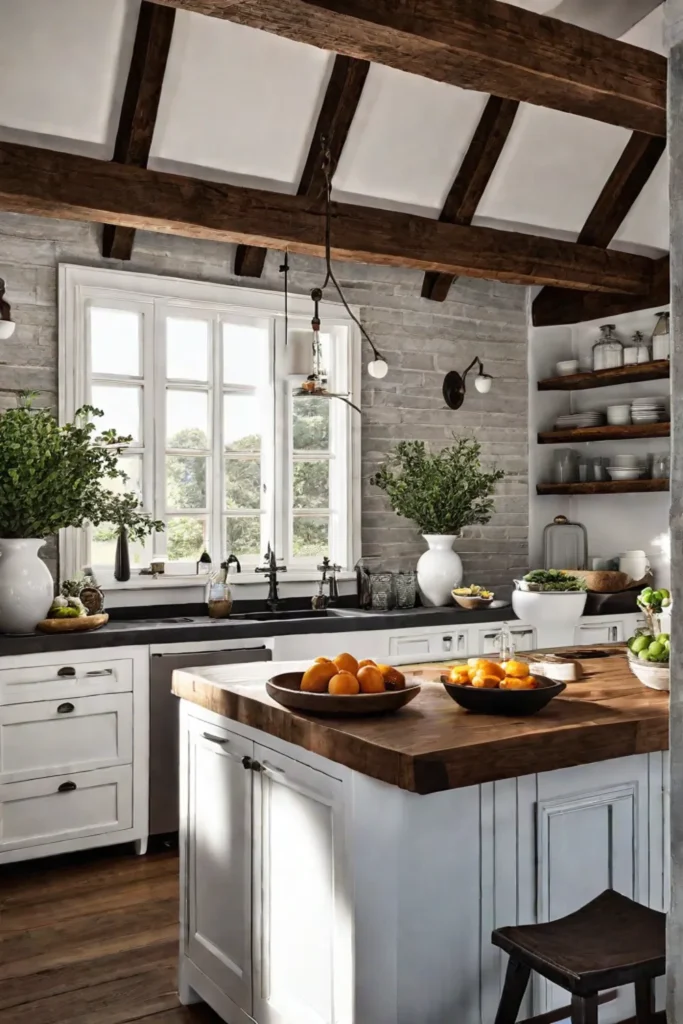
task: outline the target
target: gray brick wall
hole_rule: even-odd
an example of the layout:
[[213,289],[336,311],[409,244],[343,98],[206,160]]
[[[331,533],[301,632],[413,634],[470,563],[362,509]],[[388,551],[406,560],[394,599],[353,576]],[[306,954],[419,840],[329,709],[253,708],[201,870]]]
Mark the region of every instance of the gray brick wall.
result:
[[[486,584],[508,583],[512,576],[527,569],[528,551],[527,336],[524,288],[463,278],[452,287],[447,303],[437,304],[420,298],[421,272],[348,263],[338,265],[338,276],[350,302],[361,307],[363,323],[390,364],[390,374],[380,382],[362,374],[362,514],[363,554],[380,557],[391,568],[412,567],[425,546],[414,526],[392,514],[383,495],[370,485],[370,478],[391,446],[400,439],[423,439],[438,447],[448,443],[453,434],[472,433],[481,442],[486,463],[497,462],[508,474],[500,486],[493,518],[487,526],[469,528],[455,545],[464,560],[466,579]],[[57,394],[57,265],[61,262],[114,267],[220,283],[282,288],[279,253],[269,253],[263,278],[259,282],[233,277],[233,246],[139,232],[131,264],[102,260],[99,251],[99,228],[89,225],[0,213],[0,275],[6,279],[8,295],[18,327],[13,338],[0,344],[0,410],[13,403],[13,391],[27,387],[42,390],[41,403],[55,405]],[[472,388],[458,413],[446,409],[440,389],[445,371],[461,370],[478,354],[496,381],[489,395],[480,395]],[[291,261],[291,290],[305,294],[322,279],[320,260],[294,256]],[[370,355],[364,347],[364,363]]]

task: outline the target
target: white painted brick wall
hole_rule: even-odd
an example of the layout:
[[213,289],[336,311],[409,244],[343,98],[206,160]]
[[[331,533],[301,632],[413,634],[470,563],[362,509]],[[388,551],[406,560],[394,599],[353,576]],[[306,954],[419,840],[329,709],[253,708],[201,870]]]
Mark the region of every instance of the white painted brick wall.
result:
[[[484,584],[504,583],[528,568],[527,332],[524,288],[463,278],[452,287],[448,301],[440,305],[420,298],[421,272],[347,263],[336,267],[348,301],[361,307],[363,323],[390,364],[390,374],[381,382],[362,375],[362,519],[364,555],[380,557],[389,568],[412,567],[425,546],[414,526],[392,514],[383,495],[368,483],[387,451],[400,439],[422,439],[441,447],[455,434],[472,433],[482,444],[484,461],[500,465],[508,475],[500,486],[495,513],[489,525],[468,529],[455,545],[464,561],[466,579]],[[280,254],[270,252],[261,281],[237,278],[232,274],[233,246],[139,232],[131,264],[102,260],[99,251],[99,228],[89,225],[0,213],[0,275],[6,279],[7,292],[18,327],[12,340],[0,343],[0,409],[14,403],[13,392],[23,388],[40,389],[42,404],[55,405],[57,386],[57,264],[64,262],[113,267],[222,283],[281,289]],[[462,371],[476,354],[496,379],[488,396],[469,391],[463,408],[454,413],[445,407],[441,391],[443,376],[450,369]],[[291,261],[290,289],[306,294],[322,280],[320,260],[294,256]],[[54,569],[55,551],[48,556]]]

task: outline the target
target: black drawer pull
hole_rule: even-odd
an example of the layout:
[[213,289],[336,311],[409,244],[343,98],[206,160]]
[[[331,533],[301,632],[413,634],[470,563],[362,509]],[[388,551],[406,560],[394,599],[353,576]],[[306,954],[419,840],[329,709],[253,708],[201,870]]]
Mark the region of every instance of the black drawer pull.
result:
[[76,783],[72,781],[68,781],[59,785],[58,790],[60,793],[73,791],[77,789]]
[[59,705],[57,709],[57,713],[62,714],[67,714],[72,712],[75,710],[75,706],[71,702],[67,702]]
[[203,732],[203,738],[211,742],[220,745],[224,745],[228,743],[227,739],[215,736],[206,732]]
[[72,677],[76,675],[76,670],[72,667],[64,667],[59,669],[57,673],[58,677]]

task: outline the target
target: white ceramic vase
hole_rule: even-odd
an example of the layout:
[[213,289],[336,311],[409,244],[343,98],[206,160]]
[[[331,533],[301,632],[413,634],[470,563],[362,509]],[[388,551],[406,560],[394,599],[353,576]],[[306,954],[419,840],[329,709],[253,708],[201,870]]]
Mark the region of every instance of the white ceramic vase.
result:
[[53,579],[47,566],[39,557],[38,552],[45,543],[44,539],[0,539],[0,633],[32,633],[38,622],[46,617],[52,603],[54,592]]
[[451,590],[459,586],[463,577],[463,569],[460,557],[452,548],[457,535],[422,535],[430,548],[419,559],[417,565],[417,579],[423,605],[430,606],[445,606],[452,602]]

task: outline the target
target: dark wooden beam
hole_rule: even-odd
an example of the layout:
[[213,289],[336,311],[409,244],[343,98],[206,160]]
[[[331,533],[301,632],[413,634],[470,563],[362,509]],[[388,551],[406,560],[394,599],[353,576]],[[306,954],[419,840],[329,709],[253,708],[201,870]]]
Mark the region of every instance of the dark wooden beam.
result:
[[[471,223],[509,134],[519,105],[517,101],[491,96],[488,101],[449,193],[440,216],[440,221],[466,225]],[[438,301],[445,301],[454,278],[449,275],[428,272],[424,278],[421,293],[423,297]]]
[[[297,194],[314,198],[322,196],[325,186],[322,162],[321,139],[325,139],[330,151],[331,161],[330,172],[334,175],[354,116],[360,99],[369,68],[369,62],[338,55],[335,60],[302,175]],[[235,259],[235,273],[240,276],[261,277],[267,249],[240,245],[237,249]]]
[[[0,141],[0,208],[29,214],[100,223],[108,223],[183,236],[258,245],[318,256],[324,253],[324,220],[318,200],[206,181]],[[475,226],[453,225],[407,214],[334,203],[331,209],[332,254],[335,259],[412,268],[526,284],[550,284],[562,287],[640,295],[650,291],[655,262],[645,257],[547,238]]]
[[248,0],[156,0],[167,5],[236,22],[339,53],[387,65],[412,73],[458,86],[573,113],[662,137],[666,134],[666,59],[662,56],[585,29],[496,0],[423,0],[419,3],[396,0]]
[[532,306],[532,321],[535,326],[564,325],[599,319],[607,321],[612,317],[625,313],[668,305],[670,300],[669,257],[665,256],[655,261],[651,288],[646,292],[637,296],[628,296],[613,294],[586,293],[555,288],[545,288],[539,295]]
[[[578,239],[578,243],[606,248],[614,237],[655,168],[665,149],[665,140],[637,133],[633,133],[586,221]],[[610,296],[605,299],[604,314],[592,299],[588,304],[595,312],[585,317],[586,304],[582,295],[555,288],[544,288],[533,302],[532,318],[535,325],[543,325],[579,322],[585,319],[613,316],[620,303]],[[645,308],[660,301],[655,299],[654,303],[645,300],[645,305],[635,305],[632,309]]]
[[[146,168],[151,147],[165,71],[172,37],[175,15],[174,8],[165,8],[146,0],[142,0],[139,15],[130,68],[123,100],[113,159],[120,163]],[[102,248],[103,256],[124,260],[131,259],[135,229],[106,224],[103,231]]]

